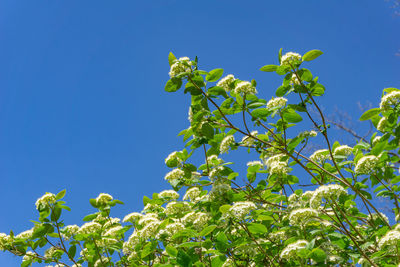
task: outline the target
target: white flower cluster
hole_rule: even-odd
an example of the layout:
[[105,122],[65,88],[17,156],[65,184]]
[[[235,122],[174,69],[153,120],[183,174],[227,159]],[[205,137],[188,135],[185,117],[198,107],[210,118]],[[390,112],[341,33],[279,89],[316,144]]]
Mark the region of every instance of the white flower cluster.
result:
[[176,165],[181,162],[180,157],[179,159],[178,153],[179,152],[175,151],[171,153],[170,153],[166,159],[165,160],[165,164],[168,166]]
[[187,202],[179,202],[175,201],[167,204],[165,213],[168,215],[173,215],[178,216],[182,215],[187,212],[191,210],[191,207],[189,203]]
[[309,221],[311,219],[318,216],[318,211],[314,209],[310,208],[304,208],[302,209],[297,209],[292,211],[289,216],[289,220],[291,225],[306,225]]
[[276,109],[285,107],[288,100],[286,98],[282,97],[275,97],[277,98],[272,98],[272,99],[268,101],[267,106],[268,109],[273,110],[271,109]]
[[322,198],[329,199],[333,198],[337,199],[338,198],[343,194],[347,194],[347,192],[342,186],[335,184],[332,184],[328,185],[323,185],[316,189],[313,194],[310,200],[310,205],[312,208],[316,208],[320,206],[322,201]]
[[121,230],[124,228],[120,225],[116,225],[118,226],[110,227],[112,228],[108,229],[104,235],[110,237],[120,238],[122,234]]
[[347,157],[352,154],[352,150],[354,149],[346,145],[342,145],[337,147],[336,147],[333,152],[334,155],[337,156]]
[[107,266],[110,260],[108,257],[105,257],[103,256],[95,262],[94,267],[100,267]]
[[235,139],[233,135],[229,135],[227,136],[221,141],[220,148],[220,152],[223,153],[228,153],[230,146],[235,143]]
[[10,236],[4,233],[0,233],[0,250],[2,251],[6,249],[7,245],[12,241]]
[[300,81],[295,73],[293,73],[291,77],[290,83],[292,84],[290,85],[299,85],[301,84]]
[[317,132],[313,130],[309,131],[304,131],[299,134],[299,137],[307,138],[311,137],[315,137],[317,136]]
[[127,215],[123,218],[123,222],[129,222],[134,223],[135,221],[140,219],[141,217],[142,219],[143,214],[137,212],[133,212]]
[[45,251],[44,256],[47,260],[48,259],[58,258],[63,252],[62,250],[56,247],[52,247],[54,246],[51,247]]
[[214,183],[212,187],[212,189],[210,193],[210,197],[214,198],[219,196],[223,195],[231,190],[231,186],[229,184],[223,183]]
[[195,201],[200,197],[201,193],[200,189],[197,187],[193,187],[189,189],[188,189],[185,194],[183,198],[183,200],[186,200]]
[[387,111],[400,102],[400,91],[393,91],[383,96],[380,103],[380,109],[383,111]]
[[79,228],[78,234],[90,234],[98,232],[101,228],[101,225],[99,223],[95,222],[88,222],[84,224]]
[[279,154],[268,158],[265,162],[266,167],[267,165],[267,170],[269,171],[270,175],[276,174],[277,175],[283,176],[287,174],[289,170],[287,160],[285,161],[282,160],[283,154]]
[[382,117],[379,121],[377,125],[377,130],[379,130],[381,132],[385,132],[386,129],[388,125],[388,119],[386,117]]
[[396,246],[399,244],[400,238],[400,231],[394,230],[389,230],[379,241],[378,246],[381,248],[383,248],[387,246]]
[[281,258],[285,259],[289,259],[293,257],[296,257],[297,251],[303,249],[307,246],[309,242],[305,240],[299,240],[286,246],[282,251],[280,255]]
[[62,230],[62,234],[63,238],[67,241],[73,236],[78,233],[79,229],[80,229],[79,226],[75,225],[67,225],[69,226],[65,226]]
[[293,52],[289,52],[287,53],[281,57],[281,65],[290,65],[295,62],[301,61],[302,60],[302,56],[300,54]]
[[188,57],[182,57],[177,60],[171,65],[169,75],[171,78],[176,76],[182,73],[191,71],[191,67],[192,63]]
[[313,191],[307,191],[300,195],[298,195],[295,193],[289,196],[288,201],[288,209],[293,209],[310,207],[310,201],[315,192]]
[[210,220],[210,216],[203,212],[191,212],[187,214],[182,218],[182,222],[187,226],[192,225],[198,230],[204,228],[209,221]]
[[168,224],[165,228],[165,229],[160,230],[158,234],[158,237],[160,237],[164,235],[167,235],[168,237],[172,237],[172,236],[180,231],[181,231],[186,228],[185,227],[182,223],[178,222],[173,222],[175,223]]
[[[245,146],[250,146],[254,145],[254,144],[256,140],[253,138],[249,136],[244,136],[241,141],[241,143]],[[257,137],[258,133],[258,131],[253,131],[249,134],[252,136]]]
[[217,166],[223,163],[224,161],[220,158],[218,158],[218,156],[214,154],[215,155],[208,156],[207,158],[208,164],[209,164],[214,167],[215,166]]
[[235,218],[239,219],[243,219],[245,215],[249,214],[251,211],[256,209],[257,208],[255,204],[252,202],[248,201],[244,201],[242,202],[235,202],[234,204],[229,210],[230,215],[231,215]]
[[36,209],[39,209],[39,207],[43,207],[43,208],[47,207],[52,204],[56,203],[56,196],[54,194],[50,193],[47,193],[44,195],[36,201],[35,206],[36,204]]
[[261,161],[251,161],[247,163],[247,166],[250,167],[255,166],[259,166],[261,169],[263,166],[263,165]]
[[316,162],[320,163],[326,160],[330,159],[329,150],[327,149],[322,149],[315,151],[310,157],[311,160]]
[[35,253],[31,251],[27,251],[23,257],[23,261],[30,261],[38,257],[36,255]]
[[371,143],[372,143],[373,146],[377,144],[380,140],[382,137],[383,136],[375,136]]
[[96,204],[101,206],[103,205],[107,205],[108,203],[109,202],[113,200],[113,197],[111,195],[104,193],[100,193],[98,197],[96,199]]
[[209,176],[212,180],[215,180],[220,174],[224,169],[224,167],[222,166],[218,166],[214,168],[210,171]]
[[169,172],[165,175],[165,180],[169,181],[172,180],[176,179],[178,180],[182,179],[185,173],[180,169],[175,169]]
[[243,93],[244,94],[256,94],[258,93],[256,89],[250,82],[246,81],[243,81],[238,83],[233,91],[237,94]]
[[179,195],[176,191],[172,190],[165,190],[161,192],[157,195],[161,198],[176,199],[180,198],[179,197]]
[[370,174],[378,164],[379,160],[376,156],[372,155],[368,155],[370,156],[365,156],[359,159],[355,167],[354,171],[358,174]]
[[231,73],[220,80],[217,84],[217,86],[221,87],[227,92],[228,92],[233,88],[233,84],[236,79],[235,78]]
[[27,230],[22,232],[15,236],[16,238],[21,239],[30,239],[32,237],[33,233],[33,229],[29,229],[31,230]]

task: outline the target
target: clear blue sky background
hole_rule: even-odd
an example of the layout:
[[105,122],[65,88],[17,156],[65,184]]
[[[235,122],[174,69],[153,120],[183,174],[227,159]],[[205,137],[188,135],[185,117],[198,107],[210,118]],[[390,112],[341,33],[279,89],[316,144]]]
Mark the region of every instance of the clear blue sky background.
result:
[[[400,87],[400,57],[394,55],[400,50],[400,20],[385,0],[289,1],[180,1],[176,0],[128,1],[54,1],[2,0],[0,4],[0,199],[1,206],[0,232],[9,232],[12,228],[16,233],[31,228],[30,219],[36,219],[35,200],[47,191],[56,193],[64,188],[68,190],[66,200],[73,210],[65,215],[66,223],[81,223],[81,218],[93,210],[87,201],[101,192],[107,192],[126,203],[115,209],[115,216],[142,210],[142,196],[170,188],[163,178],[168,169],[163,162],[169,152],[183,148],[181,138],[176,136],[180,130],[187,127],[187,110],[190,99],[181,92],[174,94],[164,93],[164,85],[168,77],[167,55],[171,50],[178,56],[199,57],[203,69],[222,68],[243,80],[257,79],[259,95],[270,99],[279,84],[279,76],[257,71],[264,64],[277,64],[277,51],[282,47],[287,51],[305,52],[311,49],[321,49],[325,54],[309,66],[327,88],[327,94],[319,100],[328,110],[333,111],[333,105],[350,113],[356,120],[360,114],[355,102],[378,104],[381,90],[386,87]],[[0,266],[19,266],[20,259],[1,252]]]

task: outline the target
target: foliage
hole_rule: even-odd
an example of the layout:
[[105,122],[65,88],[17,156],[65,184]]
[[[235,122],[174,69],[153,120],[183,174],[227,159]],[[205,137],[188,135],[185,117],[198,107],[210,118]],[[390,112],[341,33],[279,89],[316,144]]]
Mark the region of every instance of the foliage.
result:
[[[324,94],[325,88],[311,72],[302,66],[322,55],[322,51],[312,50],[303,55],[291,52],[282,55],[282,49],[279,53],[279,65],[266,65],[260,69],[266,72],[274,72],[283,77],[282,85],[276,89],[276,96],[268,100],[257,97],[256,81],[243,81],[231,75],[223,76],[223,69],[199,70],[197,57],[193,62],[187,57],[178,59],[171,53],[169,57],[170,77],[164,89],[169,93],[181,89],[192,98],[189,113],[190,126],[181,132],[186,148],[172,153],[164,161],[172,170],[164,176],[174,189],[143,197],[144,211],[130,213],[121,220],[110,216],[111,208],[123,202],[103,193],[89,202],[97,211],[84,217],[84,225],[64,225],[61,217],[63,210],[69,210],[63,199],[65,190],[55,195],[48,192],[35,203],[40,217],[32,229],[19,234],[0,234],[0,249],[24,257],[21,266],[29,266],[33,263],[52,263],[58,266],[283,266],[353,266],[357,264],[364,266],[397,266],[400,261],[400,224],[390,224],[388,218],[372,204],[378,198],[385,198],[392,204],[390,217],[400,220],[399,195],[400,177],[398,173],[400,130],[398,120],[400,112],[400,90],[393,88],[384,89],[380,107],[368,110],[361,116],[361,120],[370,120],[381,134],[374,133],[369,140],[361,139],[352,147],[331,141],[328,135],[329,128],[316,99]],[[245,150],[256,160],[248,162],[246,175],[240,174],[222,159],[224,153]],[[312,138],[321,138],[321,145],[325,147],[308,156],[302,153]],[[199,166],[192,161],[195,150],[204,155],[204,163]],[[302,132],[299,122],[309,120],[313,128]],[[318,117],[309,112],[311,108],[317,109]],[[306,185],[312,191],[303,191]]]

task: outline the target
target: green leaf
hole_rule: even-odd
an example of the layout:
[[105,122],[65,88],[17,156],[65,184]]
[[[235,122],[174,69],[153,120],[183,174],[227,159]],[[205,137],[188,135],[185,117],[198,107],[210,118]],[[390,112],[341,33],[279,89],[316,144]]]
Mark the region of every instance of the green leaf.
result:
[[143,205],[146,206],[150,201],[151,203],[151,199],[148,197],[147,196],[143,196]]
[[173,64],[176,59],[176,58],[172,52],[170,52],[168,56],[168,61],[170,66]]
[[256,118],[264,118],[268,116],[270,112],[267,108],[257,108],[259,109],[254,109],[251,113],[252,116]]
[[206,236],[212,232],[214,231],[217,226],[215,225],[210,225],[208,226],[201,231],[199,235],[202,236]]
[[150,242],[148,243],[144,246],[144,247],[141,252],[141,258],[145,258],[147,256],[152,253],[153,250],[153,246],[151,242]]
[[290,90],[291,86],[281,86],[277,88],[276,92],[276,96],[281,97],[283,96]]
[[226,257],[222,255],[220,256],[219,256],[212,258],[211,265],[213,267],[221,267],[226,260]]
[[178,253],[178,250],[174,247],[170,245],[167,245],[166,250],[166,251],[168,254],[169,255],[172,257],[176,257]]
[[278,55],[278,59],[280,64],[281,64],[282,50],[284,49],[280,48]]
[[58,200],[62,199],[65,195],[66,193],[66,189],[63,190],[56,195],[56,199]]
[[310,51],[309,51],[305,54],[304,54],[302,58],[304,62],[305,61],[311,61],[315,59],[321,55],[323,54],[323,52],[319,50],[312,50]]
[[182,80],[179,78],[174,77],[167,81],[167,82],[165,86],[165,91],[170,92],[174,92],[178,90],[182,85]]
[[218,80],[223,74],[224,69],[214,69],[213,71],[212,69],[206,77],[206,80],[210,82],[214,82]]
[[83,220],[84,221],[90,221],[97,217],[99,215],[96,213],[92,214],[90,214],[84,217]]
[[68,251],[69,256],[72,258],[74,258],[76,253],[76,246],[74,245],[70,247]]
[[272,72],[277,71],[275,70],[279,67],[276,65],[266,65],[262,67],[261,66],[260,71],[268,72]]
[[286,122],[293,123],[297,123],[301,121],[302,121],[302,117],[293,110],[292,109],[288,109],[283,113],[283,117]]
[[327,257],[326,253],[321,249],[319,248],[315,248],[311,251],[310,256],[310,257],[314,260],[319,263],[322,262],[324,262]]
[[254,234],[258,234],[265,233],[267,232],[267,228],[263,224],[253,223],[252,223],[247,226],[250,232]]
[[376,114],[377,116],[380,112],[380,109],[378,108],[375,108],[368,110],[363,113],[359,120],[362,121],[368,120],[375,116]]
[[307,69],[303,68],[305,69],[300,69],[298,72],[298,74],[300,78],[302,81],[311,82],[313,77],[311,72]]
[[214,130],[212,126],[208,123],[204,123],[201,127],[201,130],[200,130],[203,135],[204,136],[208,138],[208,139],[212,139],[214,135]]
[[192,265],[191,257],[184,251],[181,249],[178,250],[177,259],[177,263],[182,267],[188,267]]

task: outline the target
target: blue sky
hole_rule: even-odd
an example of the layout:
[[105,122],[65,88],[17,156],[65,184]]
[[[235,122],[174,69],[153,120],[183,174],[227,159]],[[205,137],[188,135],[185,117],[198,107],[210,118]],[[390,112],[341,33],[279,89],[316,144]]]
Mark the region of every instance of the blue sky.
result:
[[[93,211],[87,199],[95,197],[101,192],[107,192],[126,203],[115,209],[114,216],[122,216],[129,212],[142,210],[142,196],[170,188],[163,178],[168,169],[163,162],[168,153],[183,147],[181,138],[176,134],[187,126],[187,112],[189,98],[181,92],[174,94],[164,93],[164,85],[168,78],[168,54],[171,50],[178,56],[198,57],[202,69],[222,68],[243,80],[257,79],[259,95],[269,99],[280,84],[280,76],[257,71],[262,65],[277,64],[277,53],[280,48],[301,53],[314,49],[322,50],[325,54],[309,66],[327,88],[326,95],[319,100],[328,112],[334,112],[334,105],[352,115],[355,120],[361,115],[356,102],[377,104],[384,87],[400,87],[400,57],[395,55],[400,50],[400,19],[385,0],[323,1],[180,1],[176,0],[128,1],[51,1],[5,0],[0,2],[0,167],[2,215],[0,219],[0,232],[8,232],[12,229],[17,233],[33,226],[29,221],[37,217],[34,205],[36,199],[46,192],[56,192],[67,188],[66,200],[73,211],[65,215],[65,222],[80,224],[82,216]],[[19,266],[20,259],[0,252],[0,266]]]

